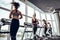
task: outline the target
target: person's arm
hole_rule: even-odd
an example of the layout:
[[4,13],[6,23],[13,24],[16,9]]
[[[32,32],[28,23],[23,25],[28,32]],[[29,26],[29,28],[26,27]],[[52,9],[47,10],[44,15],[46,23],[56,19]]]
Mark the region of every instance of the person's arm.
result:
[[13,11],[11,11],[9,17],[9,18],[13,18],[11,16]]
[[37,23],[36,21],[36,24],[39,24],[38,20],[36,19]]
[[18,19],[22,19],[23,18],[21,12],[19,12],[20,18]]
[[32,19],[32,25],[33,23],[33,17]]

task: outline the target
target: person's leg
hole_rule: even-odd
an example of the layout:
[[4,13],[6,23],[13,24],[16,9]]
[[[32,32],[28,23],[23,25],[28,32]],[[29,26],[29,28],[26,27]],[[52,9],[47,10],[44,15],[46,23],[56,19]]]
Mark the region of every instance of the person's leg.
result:
[[15,29],[11,30],[11,40],[16,40],[16,36],[18,29],[16,26]]
[[45,28],[44,32],[45,36],[47,36],[47,32],[46,34],[47,31],[47,28]]
[[51,26],[49,30],[50,36],[52,36],[52,30]]
[[37,26],[35,29],[35,40],[36,40],[36,36]]
[[10,31],[11,39],[11,40],[15,40],[15,34],[14,30],[12,30]]
[[46,28],[46,37],[50,34],[47,34],[47,29],[49,28]]
[[10,31],[11,39],[12,40],[16,40],[16,31],[15,33],[13,26]]
[[13,23],[11,25],[10,30],[11,40],[16,40],[16,36],[19,26],[19,22],[15,20],[15,22],[13,19]]
[[14,33],[13,37],[14,35],[14,40],[16,40],[17,30],[18,32],[19,26],[19,22],[17,21],[15,26],[14,29]]
[[11,40],[15,40],[13,39],[14,31],[14,27],[13,22],[15,21],[12,20],[10,28],[10,32]]
[[33,29],[34,33],[35,36],[37,29],[37,25],[35,24]]
[[36,40],[36,37],[37,25],[34,25],[33,32],[34,30],[34,40]]
[[17,37],[13,36],[12,35],[11,40],[16,40],[16,38]]
[[36,33],[36,28],[34,26],[33,31],[34,36]]

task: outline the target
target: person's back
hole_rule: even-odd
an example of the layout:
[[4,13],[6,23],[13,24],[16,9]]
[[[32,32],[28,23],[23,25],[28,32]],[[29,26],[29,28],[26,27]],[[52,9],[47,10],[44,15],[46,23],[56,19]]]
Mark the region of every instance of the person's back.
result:
[[18,16],[22,13],[21,12],[17,10],[17,13],[16,10],[12,10],[12,14],[11,12],[12,18],[19,19],[20,16]]
[[15,16],[18,17],[19,16],[18,12],[16,12],[12,14],[14,18]]

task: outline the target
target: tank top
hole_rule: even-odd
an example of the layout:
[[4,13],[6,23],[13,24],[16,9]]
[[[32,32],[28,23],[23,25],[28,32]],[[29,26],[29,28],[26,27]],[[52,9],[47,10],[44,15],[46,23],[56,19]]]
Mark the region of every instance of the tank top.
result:
[[36,23],[37,21],[35,17],[35,20],[32,20],[32,23]]

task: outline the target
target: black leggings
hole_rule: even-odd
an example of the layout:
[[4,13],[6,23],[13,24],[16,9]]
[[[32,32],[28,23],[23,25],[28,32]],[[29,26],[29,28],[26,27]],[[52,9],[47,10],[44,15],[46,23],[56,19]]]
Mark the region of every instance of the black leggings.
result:
[[33,28],[33,32],[35,36],[37,29],[37,24],[35,24]]
[[34,24],[33,31],[34,36],[35,34],[34,39],[35,40],[36,40],[36,34],[35,36],[37,29],[37,24]]
[[16,40],[16,36],[19,26],[19,20],[15,19],[12,19],[11,25],[10,28],[10,32],[11,40]]
[[45,26],[44,31],[45,36],[47,36],[47,32],[46,34],[47,30],[47,26],[46,28]]
[[52,33],[52,28],[50,27],[48,31],[51,35]]

